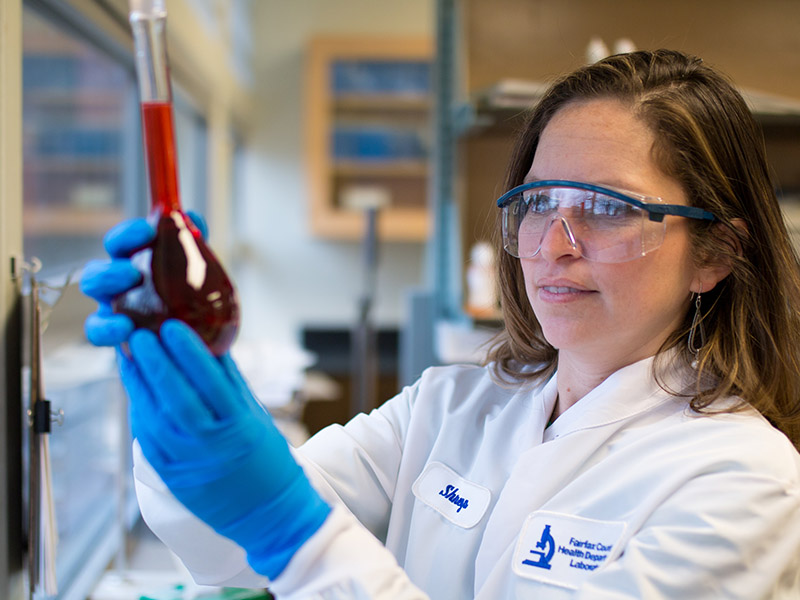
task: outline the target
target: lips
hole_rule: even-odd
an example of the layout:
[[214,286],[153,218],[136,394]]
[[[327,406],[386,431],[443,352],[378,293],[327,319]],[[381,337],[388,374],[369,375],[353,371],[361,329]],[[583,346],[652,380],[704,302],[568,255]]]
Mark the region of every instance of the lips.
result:
[[585,291],[577,288],[564,286],[542,286],[540,289],[550,293],[557,294],[562,294],[575,293]]
[[571,280],[561,279],[549,279],[543,278],[537,282],[538,294],[539,299],[548,303],[555,303],[559,304],[572,302],[593,295],[596,291]]
[[557,279],[542,278],[535,283],[537,287],[552,293],[568,293],[587,292],[594,291],[585,286],[574,281],[561,278]]

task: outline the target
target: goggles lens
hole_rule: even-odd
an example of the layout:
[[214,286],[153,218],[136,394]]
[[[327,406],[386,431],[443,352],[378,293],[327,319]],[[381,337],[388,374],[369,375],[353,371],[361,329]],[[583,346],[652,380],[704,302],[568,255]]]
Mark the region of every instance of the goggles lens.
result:
[[611,190],[585,184],[580,186],[558,185],[536,186],[521,186],[522,190],[501,198],[502,228],[505,251],[518,258],[531,258],[539,253],[547,235],[565,235],[572,247],[588,260],[604,263],[619,263],[636,259],[659,247],[664,240],[665,224],[664,218],[653,220],[646,209],[640,208],[641,204],[662,202],[657,198],[634,197]]

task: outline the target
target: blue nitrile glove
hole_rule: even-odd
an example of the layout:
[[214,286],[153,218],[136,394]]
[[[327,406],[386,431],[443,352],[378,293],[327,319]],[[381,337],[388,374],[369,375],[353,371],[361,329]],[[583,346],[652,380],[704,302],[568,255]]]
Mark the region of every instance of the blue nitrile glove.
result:
[[[90,342],[99,346],[116,346],[126,341],[134,328],[133,322],[126,316],[113,313],[111,305],[113,298],[138,285],[142,279],[142,275],[132,264],[128,257],[151,241],[156,233],[153,228],[143,217],[122,222],[108,231],[104,239],[104,246],[112,260],[93,260],[86,264],[81,277],[80,288],[84,294],[96,300],[99,304],[98,311],[87,318],[85,325],[85,333]],[[204,219],[196,213],[189,211],[187,214],[206,238],[207,232],[207,225]]]
[[233,540],[247,552],[248,561],[255,571],[273,579],[281,573],[293,555],[321,527],[331,509],[313,488],[268,414],[255,400],[230,356],[214,357],[195,333],[181,321],[169,320],[162,325],[160,338],[148,330],[138,329],[129,337],[130,359],[119,353],[122,377],[131,401],[131,426],[145,456],[177,499],[220,534]]

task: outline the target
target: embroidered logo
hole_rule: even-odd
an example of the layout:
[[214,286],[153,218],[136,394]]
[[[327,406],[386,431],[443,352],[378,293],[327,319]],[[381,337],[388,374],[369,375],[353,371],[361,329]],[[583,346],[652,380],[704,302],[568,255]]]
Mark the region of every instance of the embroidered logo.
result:
[[551,525],[547,524],[543,528],[541,539],[536,544],[536,549],[530,550],[530,553],[536,556],[536,560],[527,559],[523,560],[523,564],[544,569],[551,569],[551,561],[556,550],[555,541],[550,532]]
[[513,559],[512,569],[519,576],[566,587],[576,587],[581,580],[619,554],[619,544],[625,529],[625,522],[603,521],[545,511],[538,511],[529,515],[522,530]]

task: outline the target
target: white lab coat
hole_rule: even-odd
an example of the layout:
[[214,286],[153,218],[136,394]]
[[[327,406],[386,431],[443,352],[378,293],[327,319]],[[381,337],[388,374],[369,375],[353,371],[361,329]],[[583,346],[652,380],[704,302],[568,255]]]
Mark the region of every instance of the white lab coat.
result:
[[[686,400],[665,393],[651,377],[652,358],[619,370],[545,428],[556,396],[556,376],[543,386],[504,387],[493,381],[487,368],[460,366],[427,369],[419,381],[370,414],[358,416],[345,426],[331,426],[316,435],[296,453],[317,488],[336,508],[320,530],[305,544],[270,588],[280,598],[482,599],[533,598],[719,599],[800,598],[800,457],[788,440],[753,411],[702,417],[687,408]],[[135,468],[136,486],[142,512],[150,527],[179,555],[200,583],[261,587],[269,583],[249,568],[242,550],[216,534],[181,507],[137,451]]]

